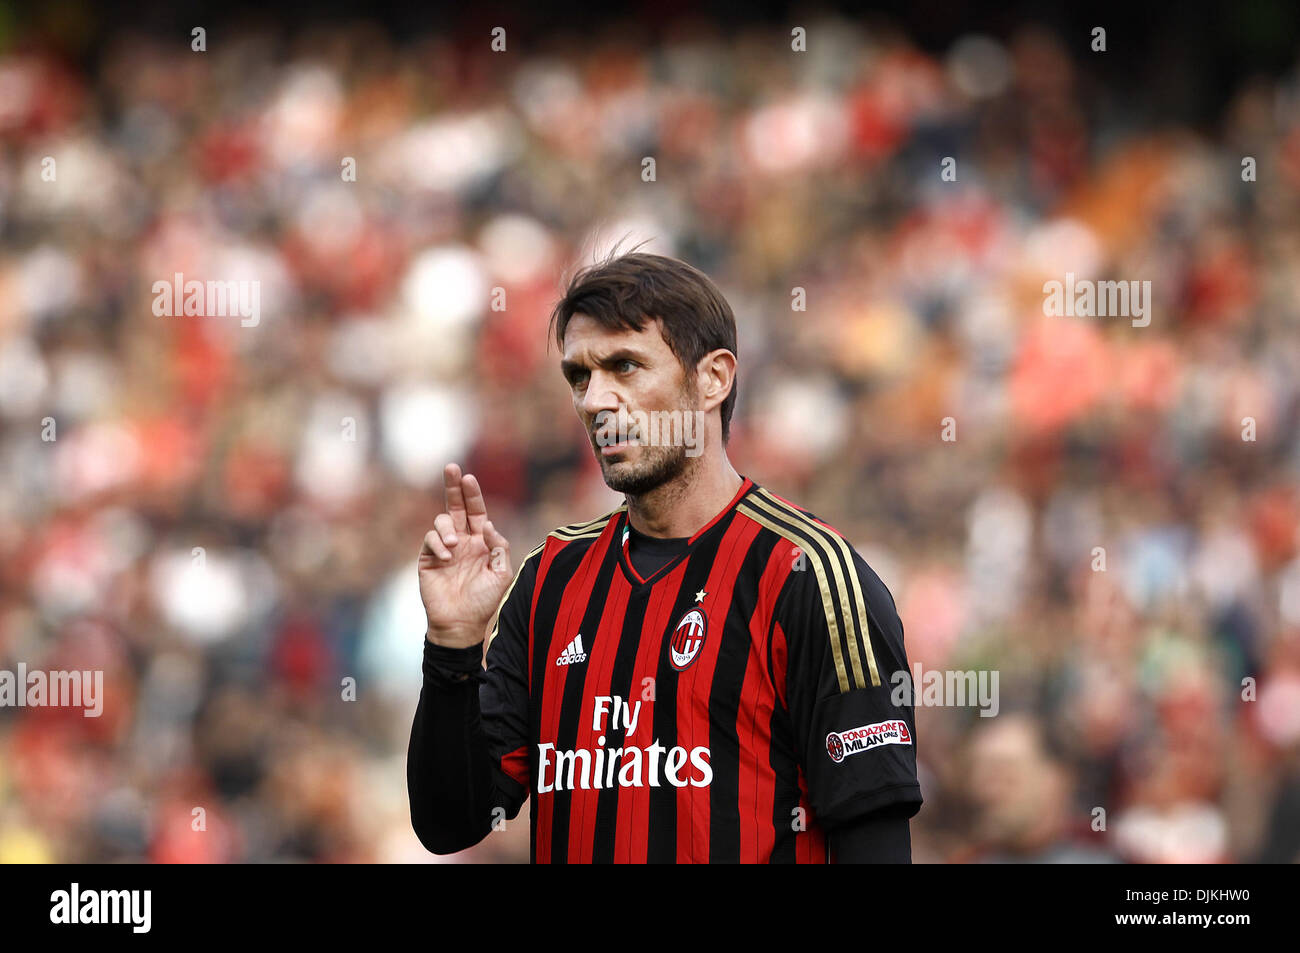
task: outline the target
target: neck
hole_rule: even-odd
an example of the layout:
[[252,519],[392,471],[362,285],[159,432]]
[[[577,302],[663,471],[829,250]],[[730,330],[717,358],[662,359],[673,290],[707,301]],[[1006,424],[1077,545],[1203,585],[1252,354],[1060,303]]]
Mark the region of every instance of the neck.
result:
[[706,462],[702,457],[698,466],[688,468],[675,479],[644,494],[626,497],[630,524],[637,531],[649,536],[668,538],[691,537],[720,513],[735,496],[744,482],[723,453]]

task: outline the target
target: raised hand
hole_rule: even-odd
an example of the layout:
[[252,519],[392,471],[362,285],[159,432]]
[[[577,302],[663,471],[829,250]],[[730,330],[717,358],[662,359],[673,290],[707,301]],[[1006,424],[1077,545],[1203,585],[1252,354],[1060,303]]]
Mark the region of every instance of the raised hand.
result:
[[445,466],[445,512],[435,518],[434,529],[425,536],[418,562],[419,584],[428,624],[427,638],[436,644],[455,648],[472,646],[484,640],[489,623],[513,577],[509,544],[488,519],[483,493],[475,477],[462,472],[456,463]]

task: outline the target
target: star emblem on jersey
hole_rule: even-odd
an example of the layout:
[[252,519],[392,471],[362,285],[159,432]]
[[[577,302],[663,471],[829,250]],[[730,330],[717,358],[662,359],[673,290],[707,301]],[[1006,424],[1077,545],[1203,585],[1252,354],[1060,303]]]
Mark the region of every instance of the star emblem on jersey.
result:
[[707,632],[707,619],[702,609],[693,607],[681,617],[674,630],[669,643],[670,663],[675,670],[682,671],[691,665],[698,656],[704,643]]
[[701,590],[696,593],[695,599],[697,604],[701,604],[708,594],[705,590]]
[[577,664],[586,661],[587,655],[583,647],[581,632],[565,647],[555,662],[557,666]]

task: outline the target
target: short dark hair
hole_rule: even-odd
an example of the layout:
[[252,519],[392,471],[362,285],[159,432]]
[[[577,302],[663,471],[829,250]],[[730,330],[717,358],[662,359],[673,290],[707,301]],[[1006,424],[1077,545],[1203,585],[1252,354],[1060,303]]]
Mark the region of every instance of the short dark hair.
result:
[[[575,313],[585,314],[607,329],[641,331],[651,319],[660,319],[664,338],[688,375],[692,373],[702,356],[721,347],[737,354],[737,333],[733,310],[714,283],[700,271],[685,262],[665,256],[635,251],[620,255],[613,253],[606,259],[581,269],[570,279],[566,291],[551,313],[550,326],[556,342],[561,348],[568,323]],[[722,437],[726,443],[737,394],[737,385],[734,375],[730,392],[721,405]]]

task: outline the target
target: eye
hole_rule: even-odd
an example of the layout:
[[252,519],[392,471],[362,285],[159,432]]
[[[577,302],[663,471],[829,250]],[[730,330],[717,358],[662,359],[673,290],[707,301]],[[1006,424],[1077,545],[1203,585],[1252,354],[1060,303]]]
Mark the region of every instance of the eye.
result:
[[629,359],[622,359],[617,362],[616,366],[619,373],[629,373],[637,367],[637,364],[633,361]]

